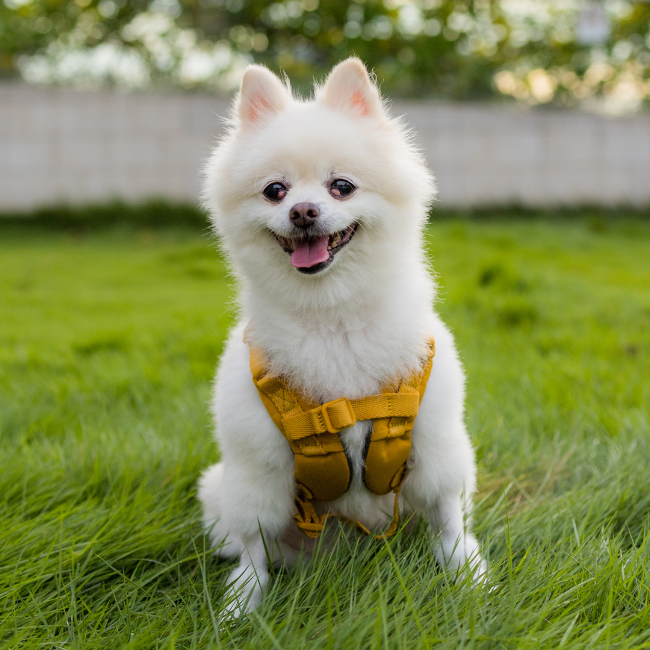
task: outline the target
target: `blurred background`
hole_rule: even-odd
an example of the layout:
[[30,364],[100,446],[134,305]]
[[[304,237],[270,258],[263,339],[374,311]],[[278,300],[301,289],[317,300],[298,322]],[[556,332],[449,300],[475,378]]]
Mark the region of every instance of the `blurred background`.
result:
[[359,55],[376,74],[383,92],[418,130],[421,143],[440,184],[440,204],[454,209],[511,204],[552,207],[560,205],[650,206],[650,2],[639,0],[295,0],[271,3],[252,0],[1,0],[0,5],[0,212],[29,210],[46,205],[160,198],[175,202],[196,202],[198,170],[220,130],[228,100],[248,63],[256,61],[288,75],[294,88],[305,96],[336,62],[352,54]]

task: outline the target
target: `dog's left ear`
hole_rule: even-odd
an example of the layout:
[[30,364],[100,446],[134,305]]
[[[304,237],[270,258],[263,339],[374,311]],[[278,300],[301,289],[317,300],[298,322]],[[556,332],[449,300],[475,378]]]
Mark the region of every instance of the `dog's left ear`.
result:
[[249,65],[244,73],[240,91],[235,101],[235,113],[239,120],[240,125],[247,127],[262,123],[285,109],[291,101],[290,89],[281,82],[279,78],[264,66],[256,65]]
[[380,95],[376,85],[372,82],[364,65],[361,60],[355,57],[351,57],[340,63],[333,69],[325,83],[317,93],[317,99],[331,108],[365,117],[373,116],[381,118],[384,114],[383,107]]

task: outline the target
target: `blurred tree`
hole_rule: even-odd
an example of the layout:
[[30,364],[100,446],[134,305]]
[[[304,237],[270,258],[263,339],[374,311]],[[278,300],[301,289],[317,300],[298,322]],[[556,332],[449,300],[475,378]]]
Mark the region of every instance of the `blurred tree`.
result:
[[271,3],[253,0],[5,0],[0,6],[0,69],[5,75],[20,72],[30,81],[98,81],[131,85],[174,83],[187,87],[206,86],[228,89],[235,85],[244,65],[255,59],[278,72],[285,70],[298,90],[309,92],[313,78],[321,76],[338,61],[353,53],[361,57],[376,73],[385,91],[398,95],[474,99],[505,94],[530,103],[557,102],[571,104],[596,96],[628,96],[638,103],[650,97],[650,3],[605,0],[597,8],[607,21],[601,43],[580,43],[577,38],[580,13],[579,1],[539,0],[337,0],[289,0]]

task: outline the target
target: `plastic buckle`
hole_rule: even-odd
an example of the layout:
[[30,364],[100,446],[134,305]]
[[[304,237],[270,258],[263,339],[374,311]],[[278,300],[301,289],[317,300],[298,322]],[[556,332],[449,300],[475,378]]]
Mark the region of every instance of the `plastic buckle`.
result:
[[[352,426],[358,422],[354,413],[351,401],[347,397],[342,397],[326,403],[322,405],[321,410],[322,415],[326,428],[329,433],[336,434],[341,430]],[[329,415],[327,409],[333,406],[337,406],[342,403],[346,405],[350,421],[343,426],[337,428],[333,426]]]

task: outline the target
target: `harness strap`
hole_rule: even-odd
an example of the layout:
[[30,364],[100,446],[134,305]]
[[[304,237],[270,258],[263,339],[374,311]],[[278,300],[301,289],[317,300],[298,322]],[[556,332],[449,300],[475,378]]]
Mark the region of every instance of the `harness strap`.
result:
[[394,417],[414,417],[418,414],[420,398],[418,391],[415,390],[403,393],[393,393],[374,395],[354,400],[342,397],[306,411],[283,417],[282,422],[286,436],[295,441],[311,435],[316,435],[327,432],[332,433],[338,433],[342,430],[351,427],[359,420],[371,420]]
[[[293,517],[297,527],[308,537],[315,539],[321,535],[327,520],[331,518],[336,518],[348,524],[357,528],[363,533],[369,536],[373,533],[365,525],[358,521],[330,511],[323,515],[319,515],[316,511],[313,504],[313,496],[306,487],[298,483],[295,501],[297,510]],[[389,538],[397,531],[399,523],[399,496],[403,480],[394,490],[394,508],[391,523],[384,533],[374,535],[374,538],[380,540]]]
[[319,537],[326,520],[333,515],[354,525],[367,535],[372,534],[362,523],[331,513],[318,515],[312,501],[330,502],[336,500],[348,490],[352,471],[338,432],[353,426],[358,421],[373,420],[373,427],[366,444],[363,473],[364,483],[371,492],[381,495],[394,491],[395,495],[393,521],[385,533],[374,536],[380,539],[390,536],[397,530],[399,518],[398,496],[407,472],[406,464],[410,454],[412,430],[431,370],[436,345],[431,339],[428,351],[428,358],[422,369],[398,384],[385,386],[380,394],[353,400],[343,397],[321,404],[291,389],[283,377],[270,372],[267,358],[262,349],[250,346],[251,372],[260,397],[270,416],[289,444],[294,454],[297,491],[295,520],[298,527],[309,537]]

